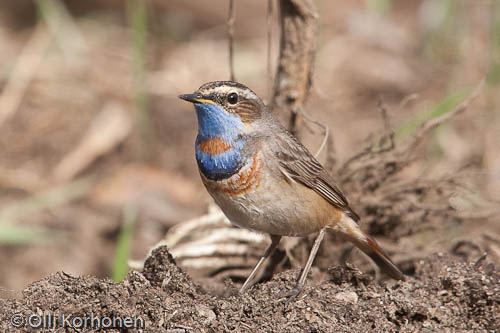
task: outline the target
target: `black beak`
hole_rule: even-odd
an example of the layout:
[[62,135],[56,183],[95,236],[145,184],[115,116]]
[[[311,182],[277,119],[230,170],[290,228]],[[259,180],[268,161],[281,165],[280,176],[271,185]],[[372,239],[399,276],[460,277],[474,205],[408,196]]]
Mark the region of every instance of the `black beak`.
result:
[[185,94],[177,96],[179,97],[179,98],[192,103],[199,103],[199,101],[202,97],[201,95],[194,93],[192,94]]

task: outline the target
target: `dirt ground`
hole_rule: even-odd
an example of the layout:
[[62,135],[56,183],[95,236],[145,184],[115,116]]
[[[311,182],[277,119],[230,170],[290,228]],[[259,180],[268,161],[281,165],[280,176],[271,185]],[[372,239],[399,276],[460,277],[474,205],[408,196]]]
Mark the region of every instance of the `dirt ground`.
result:
[[[362,227],[374,236],[408,277],[406,282],[387,281],[359,251],[329,235],[324,240],[303,293],[289,305],[282,293],[292,288],[314,239],[284,239],[262,281],[241,297],[236,292],[270,240],[265,236],[229,227],[213,208],[199,177],[193,147],[197,125],[192,106],[179,100],[176,95],[192,92],[204,82],[228,79],[227,1],[149,0],[147,36],[141,42],[140,11],[134,5],[143,1],[29,1],[5,0],[0,2],[0,314],[2,331],[13,331],[11,318],[24,320],[57,319],[59,332],[73,329],[62,326],[63,315],[82,320],[89,317],[141,319],[147,331],[169,330],[173,332],[196,331],[499,331],[500,201],[500,5],[495,1],[315,1],[319,11],[319,31],[313,86],[304,112],[329,128],[331,140],[318,158],[336,177],[361,220]],[[234,40],[235,77],[269,101],[267,55],[267,2],[237,1]],[[129,258],[134,269],[118,284],[111,280],[124,224],[133,219]],[[324,133],[314,122],[302,122],[300,139],[314,153],[322,143]],[[272,16],[271,67],[277,62],[279,40],[277,15]],[[454,115],[425,134],[418,129],[422,121]],[[483,79],[485,83],[462,112],[451,111],[470,97]],[[173,264],[163,246],[148,256],[148,251],[160,242],[166,243],[177,264]]]
[[[298,269],[279,273],[271,281],[255,286],[242,296],[238,295],[236,286],[227,280],[224,295],[215,296],[197,285],[176,265],[165,246],[156,250],[146,262],[144,272],[130,272],[122,283],[114,283],[109,280],[86,276],[77,277],[61,272],[50,275],[28,286],[17,299],[0,300],[1,326],[3,331],[12,330],[13,313],[17,313],[17,326],[30,319],[46,331],[93,330],[108,322],[99,320],[87,325],[73,319],[92,315],[96,318],[130,318],[135,320],[129,327],[116,321],[113,331],[120,332],[133,330],[179,332],[199,331],[208,332],[235,331],[294,332],[300,331],[323,332],[345,331],[352,332],[413,332],[417,331],[430,332],[457,331],[494,332],[500,329],[500,276],[498,271],[483,258],[469,263],[446,254],[436,254],[419,262],[413,275],[405,282],[387,282],[380,285],[373,282],[370,277],[349,266],[330,267],[320,278],[307,285],[302,293],[290,304],[283,292],[294,286]],[[57,318],[38,324],[36,317],[50,314]]]

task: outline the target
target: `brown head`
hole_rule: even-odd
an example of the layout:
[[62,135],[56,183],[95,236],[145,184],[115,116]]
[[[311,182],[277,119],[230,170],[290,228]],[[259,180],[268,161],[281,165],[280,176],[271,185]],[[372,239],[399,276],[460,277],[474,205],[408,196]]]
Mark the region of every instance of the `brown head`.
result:
[[261,119],[263,115],[266,111],[266,107],[262,101],[251,89],[240,83],[229,81],[215,81],[204,84],[192,94],[180,95],[180,98],[196,104],[214,104],[231,114],[237,115],[241,119],[242,123],[247,125],[257,120]]

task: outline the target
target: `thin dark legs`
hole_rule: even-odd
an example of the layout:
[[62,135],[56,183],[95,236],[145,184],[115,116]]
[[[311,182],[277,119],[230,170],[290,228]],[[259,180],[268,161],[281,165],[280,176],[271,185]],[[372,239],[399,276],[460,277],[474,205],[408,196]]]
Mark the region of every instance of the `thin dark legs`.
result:
[[270,235],[271,239],[271,243],[259,261],[250,274],[241,288],[239,292],[240,294],[242,293],[249,287],[253,284],[253,280],[256,275],[260,270],[262,265],[266,260],[268,258],[273,254],[277,247],[279,243],[282,236],[276,235]]
[[[305,266],[296,285],[296,287],[286,294],[291,298],[287,301],[289,302],[292,300],[301,292],[303,288],[309,272],[316,256],[325,234],[327,228],[323,228],[319,233],[314,243]],[[239,292],[242,293],[249,287],[253,284],[253,280],[262,267],[262,264],[273,254],[277,247],[280,241],[281,236],[277,235],[271,235],[271,243],[257,264],[254,268],[245,282],[241,288]]]
[[326,228],[322,228],[320,232],[315,240],[307,261],[305,266],[297,283],[295,288],[286,293],[290,297],[287,303],[291,302],[302,290],[312,265],[320,246],[326,232]]

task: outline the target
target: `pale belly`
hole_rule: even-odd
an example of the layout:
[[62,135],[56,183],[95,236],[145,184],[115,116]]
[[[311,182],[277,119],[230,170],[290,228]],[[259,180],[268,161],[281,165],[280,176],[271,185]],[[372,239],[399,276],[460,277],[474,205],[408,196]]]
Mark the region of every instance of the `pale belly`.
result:
[[237,174],[223,181],[215,182],[202,177],[208,191],[231,222],[237,226],[275,235],[292,236],[304,236],[318,231],[327,225],[337,222],[341,214],[331,205],[312,190],[298,183],[280,178],[267,176],[263,171],[257,155],[252,164],[246,166]]

